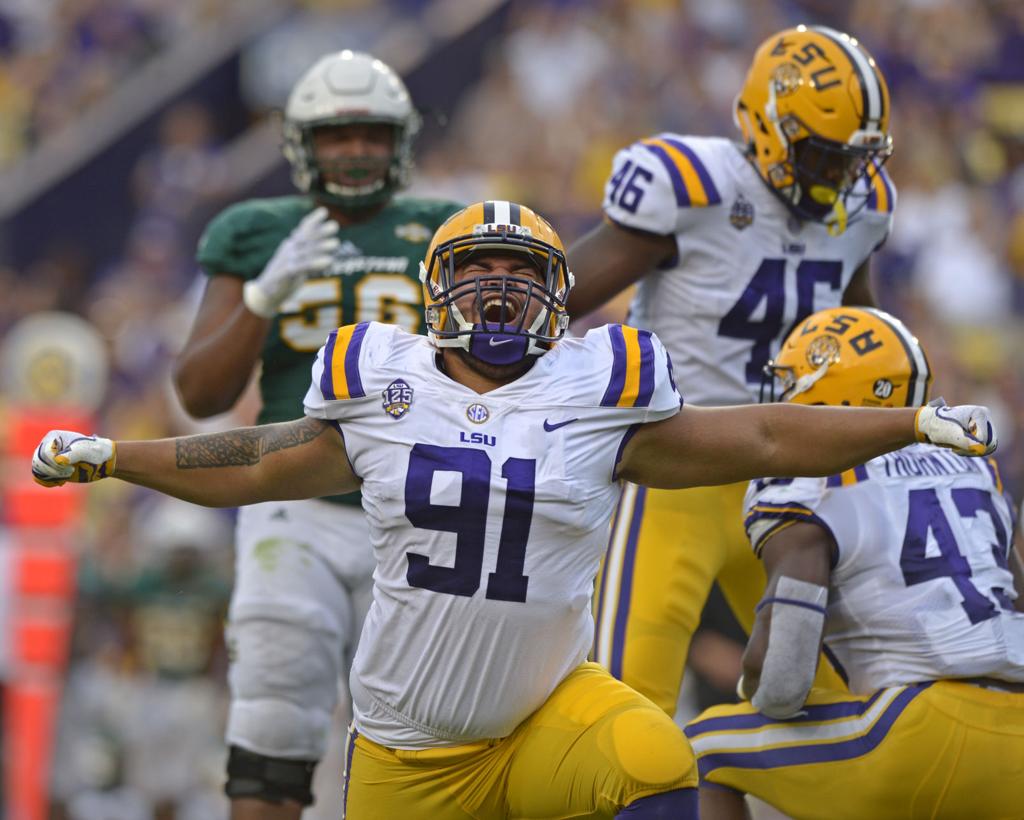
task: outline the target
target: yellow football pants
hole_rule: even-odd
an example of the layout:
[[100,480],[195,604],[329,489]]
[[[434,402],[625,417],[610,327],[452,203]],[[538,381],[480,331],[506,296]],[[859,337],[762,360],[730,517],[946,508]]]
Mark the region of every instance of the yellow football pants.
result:
[[351,730],[346,765],[346,815],[349,820],[493,820],[500,818],[612,818],[623,806],[649,795],[697,785],[697,775],[693,755],[680,729],[649,701],[615,679],[597,664],[583,663],[562,682],[543,705],[505,738],[451,747],[412,751],[384,747]]
[[[743,527],[743,501],[748,482],[680,490],[655,490],[624,482],[622,495],[613,523],[609,547],[597,584],[595,599],[596,634],[593,657],[617,677],[652,700],[669,715],[674,715],[690,643],[713,583],[717,580],[725,599],[748,635],[754,622],[754,609],[763,594],[766,573],[754,555]],[[816,685],[835,690],[846,688],[837,674],[824,662],[820,663]]]
[[758,714],[749,703],[711,707],[689,724],[686,731],[697,754],[701,780],[757,796],[796,820],[827,817],[831,820],[909,820],[943,818],[950,820],[1020,820],[1024,815],[1024,693],[998,691],[963,682],[943,681],[938,683],[888,688],[864,697],[813,689],[803,716],[780,722]]

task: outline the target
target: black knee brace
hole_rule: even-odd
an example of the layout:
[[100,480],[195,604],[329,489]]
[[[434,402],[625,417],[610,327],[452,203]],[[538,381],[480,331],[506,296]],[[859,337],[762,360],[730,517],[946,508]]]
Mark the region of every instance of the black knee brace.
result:
[[229,749],[225,792],[229,798],[250,798],[273,803],[280,803],[285,800],[293,800],[307,807],[315,801],[311,787],[317,760],[295,760],[269,757],[232,745]]

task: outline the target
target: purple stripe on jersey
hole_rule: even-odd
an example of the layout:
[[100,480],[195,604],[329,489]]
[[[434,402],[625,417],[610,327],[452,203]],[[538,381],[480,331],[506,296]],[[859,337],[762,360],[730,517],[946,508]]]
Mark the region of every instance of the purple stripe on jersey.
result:
[[626,625],[631,599],[633,576],[637,543],[642,521],[647,487],[638,486],[624,557],[614,631],[610,672],[615,677],[621,681]]
[[360,377],[358,365],[362,342],[368,328],[369,322],[364,322],[357,324],[353,332],[347,349],[345,353],[345,371],[349,394],[349,398],[360,398],[365,396]]
[[762,599],[755,607],[755,613],[759,611],[766,606],[773,603],[777,603],[805,608],[823,615],[827,614],[826,607],[795,599],[775,596],[771,596]]
[[758,729],[775,724],[797,725],[841,718],[854,717],[865,714],[886,689],[880,689],[866,700],[843,701],[829,704],[806,705],[799,716],[782,721],[757,713],[706,718],[691,723],[684,729],[687,737],[694,738],[703,734],[717,731]]
[[[865,465],[861,464],[853,468],[854,477],[858,483],[862,481],[868,480],[869,476]],[[842,473],[829,476],[826,483],[827,488],[842,487]]]
[[[669,382],[672,388],[677,394],[679,393],[677,385],[674,378],[674,369],[670,354],[666,351],[666,360]],[[684,400],[680,394],[680,406],[683,406]]]
[[334,391],[332,369],[332,362],[337,335],[337,331],[335,330],[329,333],[324,349],[323,360],[323,370],[320,381],[320,389],[325,400],[335,400],[336,396]]
[[629,441],[640,427],[641,423],[638,422],[630,426],[626,431],[621,440],[617,450],[613,467],[612,478],[613,482],[618,480],[617,469],[624,450]]
[[608,330],[612,348],[613,361],[610,379],[604,395],[601,401],[601,406],[616,407],[624,389],[627,369],[627,353],[621,325],[613,324],[608,326]]
[[885,738],[890,728],[902,713],[908,704],[931,684],[927,683],[909,687],[898,695],[865,735],[838,742],[821,742],[748,752],[728,752],[708,754],[698,759],[699,774],[702,779],[715,769],[725,767],[745,769],[768,769],[796,765],[847,760],[866,755],[875,749]]
[[[595,635],[591,655],[594,660],[597,660],[597,635],[600,634],[600,626],[603,616],[604,604],[608,582],[608,575],[606,571],[602,571],[601,584],[598,594],[598,598],[595,619]],[[609,540],[605,555],[605,564],[607,564],[607,556],[611,546],[612,540],[617,529],[619,520],[622,510],[622,502],[620,493],[620,499],[616,506],[614,515],[609,533]]]
[[661,161],[666,168],[672,182],[677,204],[681,207],[686,207],[691,204],[689,194],[686,188],[682,175],[671,156],[661,146],[644,143],[640,143]]
[[342,818],[346,818],[347,806],[347,801],[352,768],[354,757],[355,742],[359,734],[357,729],[353,726],[350,731],[349,736],[349,741],[347,745],[345,760],[343,789]]
[[709,206],[721,203],[721,198],[705,166],[694,151],[681,141],[664,136],[664,141],[674,147],[686,156],[692,164],[704,188]]
[[844,684],[849,685],[849,675],[840,661],[833,651],[829,648],[827,644],[822,643],[822,652],[829,663],[842,680]]
[[655,353],[653,345],[651,332],[646,330],[638,330],[638,340],[640,352],[640,366],[638,395],[633,407],[645,407],[649,406],[655,387]]

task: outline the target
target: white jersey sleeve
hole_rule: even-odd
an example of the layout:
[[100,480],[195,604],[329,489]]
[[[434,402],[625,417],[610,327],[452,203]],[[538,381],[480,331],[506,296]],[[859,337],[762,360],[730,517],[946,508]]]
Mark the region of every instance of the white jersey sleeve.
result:
[[594,391],[592,398],[599,396],[598,406],[623,411],[616,416],[619,423],[643,423],[660,420],[675,414],[683,403],[675,382],[670,356],[664,346],[653,332],[619,324],[612,324],[589,331],[583,341],[599,352],[592,371],[580,375],[581,391]]
[[760,557],[764,545],[772,535],[797,522],[814,523],[831,533],[831,528],[815,512],[820,505],[826,490],[826,478],[774,478],[751,481],[746,495],[744,524],[754,552]]
[[318,352],[312,368],[312,381],[304,400],[304,409],[307,416],[334,421],[343,421],[366,413],[380,398],[380,386],[374,375],[391,354],[395,327],[375,322],[364,322],[336,329],[329,334],[324,345]]
[[705,143],[672,134],[660,134],[637,142],[618,152],[613,162],[612,174],[606,184],[603,207],[606,216],[614,222],[627,227],[663,235],[675,234],[685,230],[693,209],[721,204],[722,198],[709,170],[709,157],[701,154],[709,148]]

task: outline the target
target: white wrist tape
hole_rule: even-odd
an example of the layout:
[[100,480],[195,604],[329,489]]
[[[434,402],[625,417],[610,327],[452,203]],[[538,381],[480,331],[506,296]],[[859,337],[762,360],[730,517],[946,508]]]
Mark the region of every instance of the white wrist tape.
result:
[[247,309],[252,313],[262,318],[271,319],[276,314],[278,305],[267,297],[264,291],[256,281],[250,280],[243,284],[243,301]]
[[757,608],[772,606],[768,645],[757,690],[751,701],[753,706],[770,717],[784,719],[798,715],[813,682],[818,660],[819,648],[826,613],[827,587],[782,576],[772,596],[762,599]]

